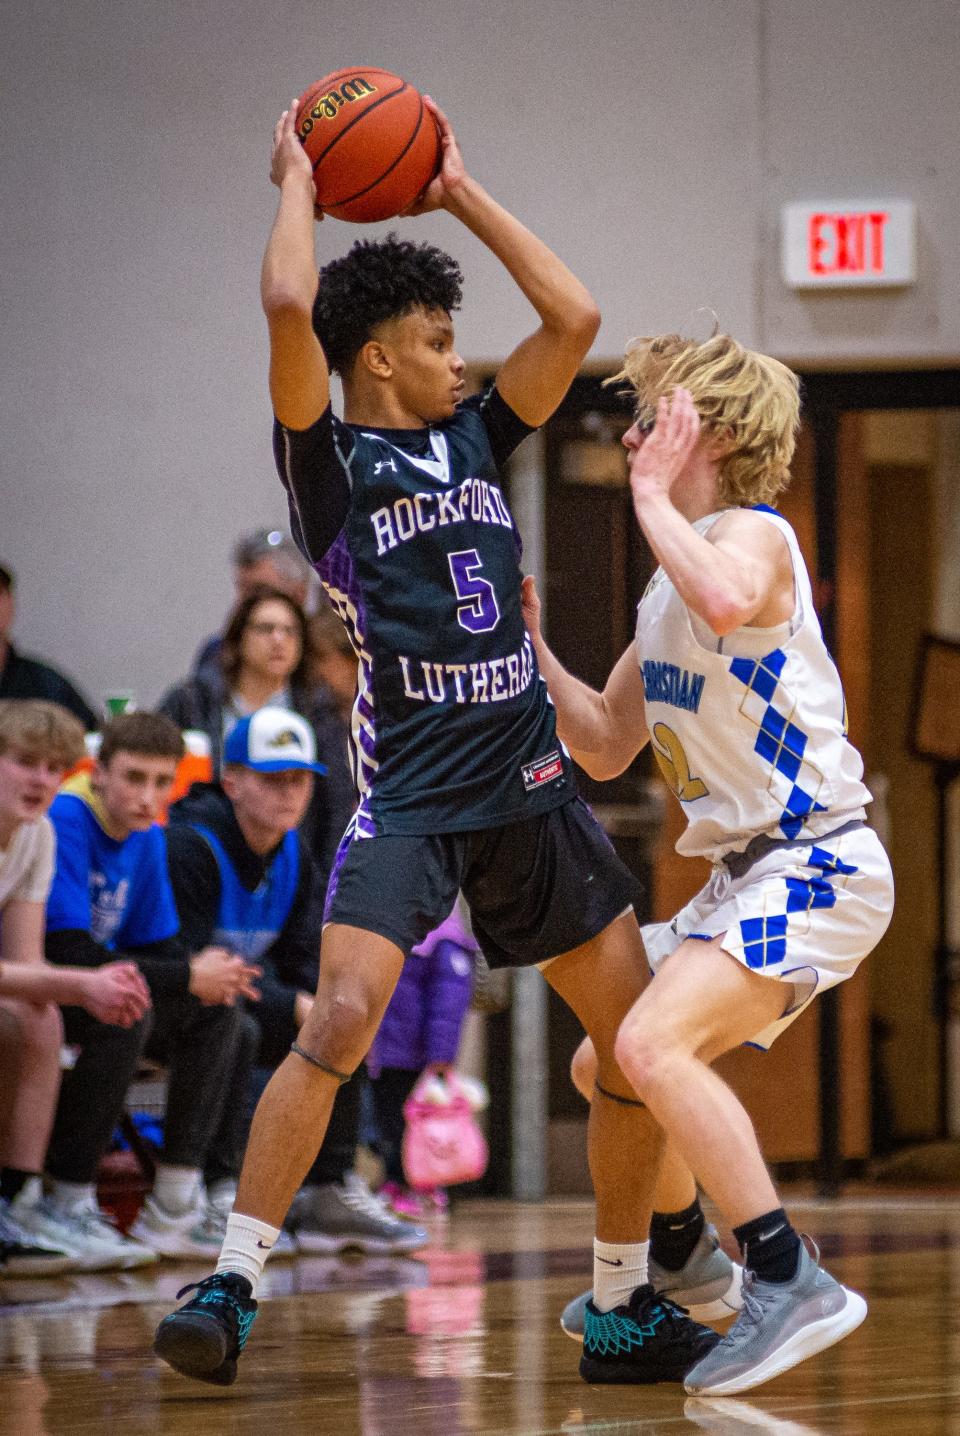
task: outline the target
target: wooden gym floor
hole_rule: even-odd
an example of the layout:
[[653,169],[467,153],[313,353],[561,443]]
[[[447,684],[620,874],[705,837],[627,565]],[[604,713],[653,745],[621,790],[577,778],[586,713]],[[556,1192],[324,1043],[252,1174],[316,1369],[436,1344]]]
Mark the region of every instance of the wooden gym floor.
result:
[[261,1311],[234,1387],[224,1390],[185,1381],[156,1362],[149,1349],[154,1325],[173,1306],[177,1287],[206,1273],[201,1268],[167,1263],[144,1273],[67,1278],[41,1283],[0,1280],[0,1433],[4,1436],[198,1436],[225,1432],[245,1436],[632,1436],[695,1431],[793,1436],[833,1433],[929,1436],[960,1432],[960,1199],[869,1196],[830,1202],[789,1200],[798,1224],[818,1241],[832,1271],[868,1296],[871,1315],[845,1342],[744,1398],[692,1401],[677,1388],[590,1388],[577,1378],[578,1348],[560,1332],[557,1318],[564,1302],[590,1283],[591,1207],[581,1200],[529,1206],[506,1202],[461,1203],[419,1258],[351,1259],[302,1258],[269,1268]]

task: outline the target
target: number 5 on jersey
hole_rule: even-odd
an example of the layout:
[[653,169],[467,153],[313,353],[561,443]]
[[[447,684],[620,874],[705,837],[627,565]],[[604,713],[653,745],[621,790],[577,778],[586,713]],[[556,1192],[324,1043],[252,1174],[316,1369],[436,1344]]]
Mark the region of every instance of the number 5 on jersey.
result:
[[459,600],[457,608],[457,619],[459,624],[471,633],[489,632],[499,623],[500,613],[493,585],[487,580],[478,576],[483,566],[477,550],[469,549],[448,554],[448,558],[454,589]]

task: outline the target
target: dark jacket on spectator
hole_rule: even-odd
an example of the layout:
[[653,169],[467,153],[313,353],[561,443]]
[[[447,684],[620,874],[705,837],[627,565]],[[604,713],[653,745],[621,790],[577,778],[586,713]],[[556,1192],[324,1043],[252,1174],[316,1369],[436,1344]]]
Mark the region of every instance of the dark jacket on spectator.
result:
[[100,727],[100,721],[86,700],[70,681],[56,669],[38,659],[24,656],[9,643],[5,662],[0,670],[0,699],[40,699],[58,703],[76,716],[88,732]]
[[[320,870],[324,883],[328,880],[337,848],[356,804],[356,796],[350,771],[345,728],[325,690],[316,688],[294,688],[291,692],[291,708],[310,722],[316,736],[318,760],[327,767],[326,776],[316,778],[314,794],[301,830]],[[219,670],[206,669],[169,690],[158,705],[158,711],[167,715],[183,729],[197,729],[207,734],[210,740],[214,778],[219,777],[221,768],[225,711],[229,697],[225,679]]]
[[[194,784],[188,795],[171,807],[166,834],[168,866],[180,922],[179,938],[191,956],[212,943],[218,923],[221,892],[220,858],[198,827],[206,829],[216,837],[239,883],[252,893],[268,878],[280,847],[262,857],[249,847],[236,820],[231,803],[218,784]],[[259,985],[262,996],[254,1011],[258,1021],[272,1031],[294,1027],[294,1007],[297,991],[315,992],[317,981],[324,891],[315,865],[301,836],[299,873],[295,890],[278,934],[257,961],[264,969]]]

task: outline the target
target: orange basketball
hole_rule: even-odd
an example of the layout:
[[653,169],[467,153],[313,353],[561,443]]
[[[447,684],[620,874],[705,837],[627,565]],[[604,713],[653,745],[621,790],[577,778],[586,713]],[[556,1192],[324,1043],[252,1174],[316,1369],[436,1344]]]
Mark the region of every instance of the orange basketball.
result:
[[392,218],[413,203],[439,169],[441,156],[438,128],[418,91],[402,78],[377,67],[357,66],[338,69],[307,89],[297,102],[296,130],[312,163],[318,204],[326,214],[360,224]]

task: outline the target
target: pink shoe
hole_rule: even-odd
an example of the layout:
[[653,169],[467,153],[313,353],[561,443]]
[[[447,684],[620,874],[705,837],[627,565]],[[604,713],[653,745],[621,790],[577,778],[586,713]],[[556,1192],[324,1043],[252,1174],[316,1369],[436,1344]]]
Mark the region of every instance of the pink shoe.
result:
[[396,1215],[409,1220],[419,1220],[423,1214],[424,1205],[420,1197],[414,1192],[390,1180],[381,1187],[379,1195]]

